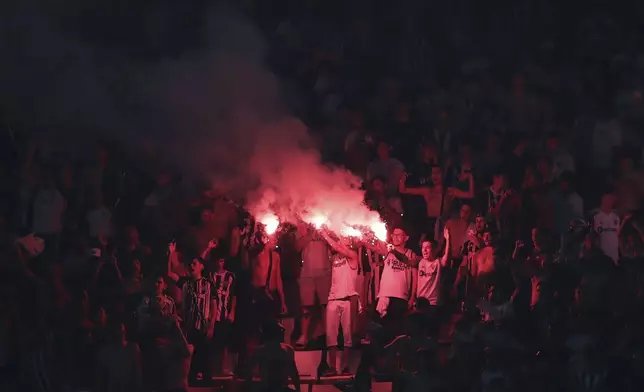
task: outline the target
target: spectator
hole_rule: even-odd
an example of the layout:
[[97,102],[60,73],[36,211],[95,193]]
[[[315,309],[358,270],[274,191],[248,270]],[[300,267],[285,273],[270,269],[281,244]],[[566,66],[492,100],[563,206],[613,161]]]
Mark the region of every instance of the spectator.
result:
[[607,192],[602,197],[599,211],[593,217],[593,229],[597,236],[599,241],[599,246],[606,256],[610,257],[617,264],[619,257],[619,235],[618,230],[620,226],[620,219],[618,215],[613,212],[615,204],[615,195],[611,192]]
[[214,327],[216,319],[216,294],[212,282],[203,276],[204,266],[204,259],[197,257],[190,262],[190,277],[181,283],[182,295],[183,330],[189,343],[194,346],[194,351],[190,374],[190,381],[210,380],[212,340],[214,335]]
[[377,148],[378,159],[370,163],[367,169],[367,180],[370,180],[376,177],[381,177],[386,179],[387,188],[386,195],[392,198],[392,202],[396,206],[393,208],[397,211],[402,212],[402,204],[398,196],[398,190],[397,185],[402,177],[404,172],[404,165],[398,160],[391,157],[391,145],[384,141],[379,141]]
[[233,332],[234,325],[237,308],[236,285],[235,286],[236,279],[233,273],[225,269],[225,259],[219,259],[217,262],[217,269],[212,273],[210,278],[214,285],[216,297],[215,347],[215,354],[217,357],[217,369],[221,375],[232,375],[232,372],[226,368],[230,363],[230,349],[233,347],[231,342],[235,336]]

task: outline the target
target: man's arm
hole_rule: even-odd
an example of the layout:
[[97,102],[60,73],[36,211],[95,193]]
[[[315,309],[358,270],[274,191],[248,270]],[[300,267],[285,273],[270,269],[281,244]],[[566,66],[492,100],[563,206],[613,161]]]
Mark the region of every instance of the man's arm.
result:
[[403,174],[400,178],[399,185],[399,192],[402,194],[414,195],[418,196],[422,196],[426,197],[430,191],[429,187],[406,187],[407,174]]
[[370,250],[381,256],[386,256],[389,252],[388,248],[386,243],[381,241],[376,241],[373,243],[369,241],[364,241],[362,244]]
[[445,250],[440,262],[441,267],[445,267],[446,266],[449,259],[451,248],[451,237],[449,229],[446,227],[444,231],[445,245]]
[[418,269],[412,266],[411,271],[411,275],[412,281],[410,297],[408,305],[410,309],[411,308],[415,305],[417,294],[417,285],[418,273]]
[[474,181],[471,173],[467,175],[468,181],[468,191],[463,191],[454,187],[448,187],[448,194],[449,195],[455,198],[464,199],[469,199],[473,198],[475,194],[474,187]]
[[206,259],[207,259],[212,250],[218,246],[218,240],[213,239],[211,240],[210,240],[207,246],[204,250],[201,255],[201,258]]
[[167,271],[167,275],[177,283],[179,279],[178,273],[177,275],[173,270],[173,266],[179,263],[178,259],[178,255],[176,251],[176,242],[171,242],[168,247],[168,254]]
[[391,252],[392,253],[396,256],[398,260],[405,263],[406,264],[414,267],[417,266],[418,261],[418,257],[412,252],[411,251],[409,256],[396,250],[397,249],[392,249]]
[[[352,259],[357,263],[358,256],[357,252],[356,252],[331,238],[327,230],[321,230],[320,233],[332,249],[346,257]],[[356,263],[356,268],[358,267]]]

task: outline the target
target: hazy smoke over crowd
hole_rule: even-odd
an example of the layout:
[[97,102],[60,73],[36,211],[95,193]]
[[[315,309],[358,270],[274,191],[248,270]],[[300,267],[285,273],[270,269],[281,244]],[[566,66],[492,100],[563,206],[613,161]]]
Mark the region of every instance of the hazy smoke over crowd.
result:
[[[152,151],[191,178],[203,177],[219,185],[223,183],[234,193],[245,196],[256,214],[270,208],[282,217],[320,212],[331,218],[358,223],[377,219],[361,205],[362,193],[354,188],[359,184],[355,177],[340,169],[331,169],[321,164],[319,154],[312,148],[307,128],[299,121],[289,116],[281,98],[280,83],[264,64],[267,46],[260,33],[250,22],[231,10],[217,7],[206,10],[193,10],[189,25],[196,34],[185,34],[181,27],[171,28],[177,10],[161,1],[141,12],[130,40],[125,33],[115,34],[123,42],[95,39],[125,29],[120,19],[101,14],[96,20],[107,20],[106,27],[93,35],[78,26],[93,24],[86,12],[69,0],[68,8],[58,3],[54,12],[45,0],[24,0],[0,17],[3,40],[0,48],[3,60],[0,66],[0,103],[7,118],[16,124],[44,132],[46,139],[70,142],[95,139],[114,139],[141,151]],[[177,42],[183,34],[185,39],[177,53],[146,54],[150,48],[163,49],[166,41]],[[105,1],[105,11],[111,8]]]

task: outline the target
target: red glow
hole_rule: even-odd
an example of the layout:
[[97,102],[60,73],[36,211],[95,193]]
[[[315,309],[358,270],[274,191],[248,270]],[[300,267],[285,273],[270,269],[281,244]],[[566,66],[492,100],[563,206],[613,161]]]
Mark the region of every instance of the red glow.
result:
[[342,236],[359,238],[363,235],[359,230],[352,227],[346,226],[341,231]]
[[266,234],[269,235],[273,235],[276,231],[279,226],[280,222],[278,218],[275,214],[271,213],[266,213],[266,214],[262,216],[259,220],[264,226]]

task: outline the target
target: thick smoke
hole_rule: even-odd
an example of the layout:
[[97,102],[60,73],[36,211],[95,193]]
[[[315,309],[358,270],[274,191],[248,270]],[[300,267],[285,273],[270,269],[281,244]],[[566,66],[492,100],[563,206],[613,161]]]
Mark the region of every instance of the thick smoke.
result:
[[[45,0],[24,0],[2,14],[0,30],[5,38],[0,44],[3,60],[0,64],[0,102],[6,117],[20,126],[40,131],[49,142],[58,141],[79,143],[96,139],[117,140],[137,151],[151,151],[192,179],[205,178],[233,193],[246,198],[250,209],[258,214],[271,210],[286,218],[322,212],[333,221],[370,222],[377,218],[361,205],[362,195],[356,188],[360,181],[344,170],[323,165],[304,125],[290,115],[282,100],[280,82],[265,66],[267,44],[258,30],[238,13],[218,6],[192,14],[194,36],[186,35],[185,49],[172,55],[142,56],[148,48],[145,44],[111,45],[101,44],[84,35],[83,30],[71,28],[79,18],[49,12]],[[184,33],[161,27],[173,20],[173,7],[159,7],[144,12],[140,17],[146,39],[162,47],[165,39]],[[118,19],[103,24],[119,30]],[[59,5],[56,9],[76,9]]]

